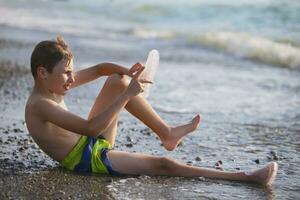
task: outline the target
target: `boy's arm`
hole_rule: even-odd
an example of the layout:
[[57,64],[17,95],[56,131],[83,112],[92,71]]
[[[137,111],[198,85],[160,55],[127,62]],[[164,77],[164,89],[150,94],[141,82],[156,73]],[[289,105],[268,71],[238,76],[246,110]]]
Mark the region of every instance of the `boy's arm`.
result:
[[94,80],[102,76],[108,76],[115,73],[122,75],[127,75],[131,77],[133,76],[133,72],[134,72],[141,68],[142,66],[139,62],[134,65],[129,69],[119,65],[111,63],[102,63],[79,71],[75,73],[74,79],[76,80],[74,82],[71,86],[71,88],[77,87],[81,85]]
[[130,95],[125,92],[109,107],[103,112],[91,119],[87,120],[80,117],[64,109],[54,101],[47,99],[43,99],[36,103],[35,108],[35,112],[38,116],[42,118],[43,121],[52,123],[67,130],[74,132],[78,134],[96,137],[112,122],[117,115],[130,99]]
[[68,130],[79,134],[84,135],[95,137],[99,135],[99,133],[108,127],[122,109],[130,99],[132,97],[138,94],[143,91],[143,83],[150,83],[146,80],[138,80],[138,78],[142,72],[144,68],[142,66],[133,77],[126,91],[117,99],[105,110],[92,119],[86,120],[64,109],[54,101],[47,99],[42,99],[38,101],[35,105],[35,112],[42,120],[46,122],[50,122],[56,125]]

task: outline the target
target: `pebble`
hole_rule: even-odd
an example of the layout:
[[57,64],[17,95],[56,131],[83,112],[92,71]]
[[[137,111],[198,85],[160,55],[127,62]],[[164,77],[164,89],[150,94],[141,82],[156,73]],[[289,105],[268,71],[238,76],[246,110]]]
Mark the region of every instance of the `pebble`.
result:
[[20,152],[21,150],[21,152],[25,150],[24,147],[20,147],[19,150]]
[[216,162],[215,165],[215,166],[219,166],[224,164],[223,163],[222,160],[220,160]]
[[136,128],[131,128],[130,130],[134,132],[138,131],[137,130]]
[[198,156],[194,159],[197,161],[201,161],[202,159]]
[[270,151],[270,155],[272,156],[268,156],[266,157],[270,160],[279,160],[279,157],[276,151]]
[[65,195],[65,192],[61,190],[59,190],[58,193],[62,195]]
[[192,165],[194,163],[191,161],[186,162],[187,165]]
[[272,157],[275,159],[273,160],[279,160],[279,157],[277,156]]
[[123,183],[124,183],[128,180],[125,179],[122,179],[118,182]]
[[129,142],[132,142],[132,140],[130,136],[126,136],[126,140]]
[[272,156],[277,155],[277,152],[272,150],[271,152],[270,150],[270,153]]
[[220,166],[215,166],[215,169],[219,170],[224,171],[222,167]]
[[259,159],[255,159],[254,161],[257,165],[258,163],[259,165],[260,161]]
[[129,143],[125,144],[126,147],[133,147],[133,144]]
[[183,142],[182,141],[176,146],[178,147],[183,146]]
[[145,132],[145,135],[150,136],[151,134],[151,132]]
[[17,137],[15,136],[9,136],[10,139],[17,140]]
[[24,131],[19,128],[15,128],[13,130],[15,133],[22,132]]

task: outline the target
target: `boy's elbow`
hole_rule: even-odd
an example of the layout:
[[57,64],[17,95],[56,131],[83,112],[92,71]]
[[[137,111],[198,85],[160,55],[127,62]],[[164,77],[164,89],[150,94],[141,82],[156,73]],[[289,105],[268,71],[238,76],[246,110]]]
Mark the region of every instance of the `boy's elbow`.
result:
[[99,133],[99,132],[96,131],[92,129],[88,128],[85,134],[86,135],[90,137],[97,137]]
[[86,133],[86,135],[91,137],[95,137],[99,136],[104,129],[104,128],[99,127],[99,126],[97,127],[91,123],[90,119],[87,124]]

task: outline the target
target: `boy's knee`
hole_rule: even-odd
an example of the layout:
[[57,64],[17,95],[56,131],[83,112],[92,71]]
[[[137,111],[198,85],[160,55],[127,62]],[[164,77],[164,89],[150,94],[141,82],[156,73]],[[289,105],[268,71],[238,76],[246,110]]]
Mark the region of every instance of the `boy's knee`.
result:
[[129,83],[125,76],[123,75],[115,74],[113,74],[109,76],[106,82],[111,85],[114,86],[124,89],[127,88],[127,87]]

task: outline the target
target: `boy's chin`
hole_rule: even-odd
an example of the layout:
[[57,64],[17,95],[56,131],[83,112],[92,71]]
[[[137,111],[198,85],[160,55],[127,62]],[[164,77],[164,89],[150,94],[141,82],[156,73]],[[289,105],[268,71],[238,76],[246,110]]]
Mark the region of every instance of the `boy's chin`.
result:
[[56,92],[57,95],[61,95],[62,96],[66,95],[68,91],[67,90],[63,90],[63,91]]
[[61,91],[62,95],[66,95],[68,92],[70,90],[65,88]]
[[63,95],[63,96],[67,94],[68,93],[67,89],[66,91],[63,91],[61,95]]

